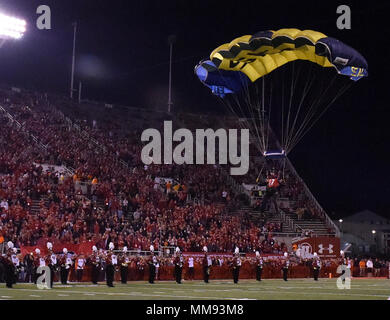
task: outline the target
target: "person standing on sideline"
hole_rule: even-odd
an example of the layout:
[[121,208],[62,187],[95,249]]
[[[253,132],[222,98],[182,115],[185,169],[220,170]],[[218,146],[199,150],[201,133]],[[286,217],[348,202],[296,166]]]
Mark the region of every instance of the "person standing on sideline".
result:
[[183,257],[179,247],[176,247],[176,252],[174,261],[175,269],[175,278],[177,283],[180,284],[181,284],[182,275],[183,261]]
[[92,253],[87,261],[91,264],[92,268],[91,275],[93,285],[94,284],[98,284],[99,275],[100,271],[100,265],[101,263],[100,258],[97,247],[94,245],[92,248]]
[[155,264],[157,259],[154,254],[154,246],[152,245],[150,245],[150,251],[151,255],[148,260],[149,274],[149,282],[150,284],[154,284],[155,277],[156,275],[156,271]]
[[47,242],[47,245],[48,253],[46,257],[46,263],[50,270],[50,288],[53,288],[54,278],[54,273],[55,269],[57,266],[57,257],[53,252],[53,246],[51,242]]
[[366,263],[366,265],[367,275],[371,277],[372,276],[373,268],[373,263],[371,259],[372,258],[369,258]]
[[361,259],[359,263],[360,275],[360,277],[364,277],[365,276],[366,264],[365,260],[363,259]]
[[314,252],[313,265],[313,270],[314,280],[317,281],[318,281],[318,279],[321,267],[321,262],[319,257],[318,256],[316,252]]
[[128,253],[126,245],[124,248],[123,246],[123,252],[120,258],[121,268],[120,266],[121,276],[121,282],[122,284],[126,284],[127,283],[128,271],[128,266],[130,262],[130,259]]
[[0,261],[3,263],[5,275],[6,288],[12,288],[14,281],[15,269],[14,265],[12,261],[12,257],[14,246],[14,245],[10,240],[7,244],[7,251],[4,255],[0,255]]
[[190,281],[194,280],[194,259],[193,257],[189,257],[188,260],[188,277]]
[[19,278],[20,265],[20,261],[17,254],[18,251],[16,247],[15,246],[12,250],[13,254],[11,255],[11,259],[14,266],[14,277],[13,284],[16,284]]
[[284,281],[288,281],[288,271],[290,264],[288,257],[288,253],[286,251],[284,254],[284,259],[282,267],[283,275],[283,279]]
[[256,279],[257,281],[261,281],[261,279],[263,268],[263,259],[260,254],[259,251],[256,251]]
[[81,282],[82,281],[83,273],[84,268],[86,263],[86,259],[85,259],[84,255],[81,255],[77,258],[76,263],[76,270],[77,282]]
[[380,275],[380,270],[382,265],[381,264],[378,258],[376,258],[374,262],[374,277],[379,277]]
[[39,248],[36,248],[35,251],[36,255],[34,259],[35,268],[34,273],[34,283],[36,284],[39,276],[43,274],[41,273],[38,275],[37,271],[39,267],[45,267],[46,265],[46,260],[44,256],[41,256],[41,252]]
[[71,257],[69,256],[67,248],[63,248],[63,254],[60,260],[60,271],[61,283],[64,285],[66,285],[68,280],[68,277],[71,265],[73,264]]
[[241,260],[240,256],[239,249],[237,246],[235,249],[233,261],[233,280],[235,284],[237,284],[239,280],[239,275],[241,264]]
[[29,253],[31,254],[26,254],[23,259],[23,263],[25,267],[26,272],[26,276],[25,277],[24,282],[28,283],[30,282],[34,282],[34,277],[33,273],[34,269],[34,265],[33,252]]
[[114,287],[113,282],[114,281],[115,269],[118,263],[117,259],[117,255],[115,255],[113,251],[115,247],[112,241],[109,244],[109,251],[106,256],[106,282],[108,287]]
[[208,250],[206,246],[203,247],[204,255],[203,259],[202,261],[204,283],[209,283],[209,279],[211,268],[211,258],[209,257],[207,252]]

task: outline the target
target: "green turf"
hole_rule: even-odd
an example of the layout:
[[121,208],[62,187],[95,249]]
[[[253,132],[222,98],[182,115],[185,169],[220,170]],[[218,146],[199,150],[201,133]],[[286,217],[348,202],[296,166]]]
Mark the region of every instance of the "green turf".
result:
[[259,282],[252,280],[242,280],[236,285],[231,281],[214,280],[207,284],[200,281],[186,281],[179,285],[174,282],[166,281],[157,282],[153,285],[143,282],[130,282],[126,285],[116,283],[114,288],[109,288],[103,283],[94,286],[90,284],[72,284],[65,286],[56,283],[52,290],[41,290],[31,284],[17,284],[11,289],[6,288],[4,284],[0,284],[0,300],[64,300],[68,299],[75,300],[104,300],[113,299],[117,300],[140,299],[148,300],[169,299],[179,299],[183,300],[198,299],[214,300],[219,299],[226,299],[230,300],[237,299],[280,300],[284,299],[315,300],[369,299],[380,300],[387,300],[390,296],[390,279],[351,279],[351,290],[341,290],[336,287],[336,279],[320,279],[317,283],[312,279],[292,279],[287,282],[278,279]]

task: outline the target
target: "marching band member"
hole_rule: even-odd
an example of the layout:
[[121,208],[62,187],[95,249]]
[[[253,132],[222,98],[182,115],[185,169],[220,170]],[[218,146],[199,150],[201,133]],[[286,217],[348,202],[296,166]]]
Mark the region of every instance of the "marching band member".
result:
[[208,250],[206,246],[204,246],[203,249],[204,253],[204,257],[202,261],[203,269],[204,282],[207,283],[209,283],[209,277],[210,275],[212,262],[210,257],[209,257],[207,252]]
[[24,281],[28,283],[30,282],[34,282],[34,261],[33,252],[29,252],[31,253],[25,255],[23,259],[23,263],[25,267],[25,271],[26,273]]
[[123,253],[120,258],[121,268],[120,266],[121,276],[121,282],[122,284],[126,284],[127,283],[128,271],[128,266],[130,262],[130,259],[128,253],[126,245],[123,249]]
[[283,266],[282,264],[283,277],[284,281],[289,281],[287,280],[289,265],[290,267],[290,262],[288,258],[288,253],[286,252],[284,253],[284,257]]
[[188,260],[188,278],[191,280],[195,279],[194,278],[194,259],[193,257],[189,257]]
[[93,285],[94,284],[98,284],[99,275],[101,266],[101,258],[98,252],[98,250],[96,246],[94,245],[92,248],[92,253],[89,258],[88,261],[92,266],[92,271],[91,276]]
[[314,252],[313,267],[314,280],[317,281],[318,281],[318,277],[320,272],[321,267],[321,263],[320,259],[317,254],[318,253]]
[[[345,258],[345,254],[343,250],[340,250],[340,252],[339,265],[343,267],[343,269],[348,265],[347,264],[347,259]],[[343,275],[345,274],[345,270],[341,270],[343,271],[341,272],[342,280],[343,285],[345,282],[345,277]]]
[[14,279],[13,283],[16,284],[19,278],[20,267],[20,263],[19,259],[17,255],[17,248],[14,247],[12,250],[13,250],[13,255],[12,253],[11,258],[14,268]]
[[151,255],[147,260],[149,268],[149,283],[152,284],[153,284],[155,279],[156,273],[156,265],[158,262],[156,257],[154,253],[154,246],[152,245],[150,245],[150,249]]
[[114,251],[114,246],[113,242],[109,242],[109,250],[107,254],[106,255],[106,282],[108,287],[114,287],[113,282],[114,281],[115,269],[117,266],[118,262],[117,255],[114,254],[113,249]]
[[175,268],[175,274],[176,282],[179,284],[181,284],[182,275],[183,261],[183,257],[179,247],[176,247],[176,250],[174,262]]
[[84,255],[81,255],[77,258],[76,263],[76,272],[77,282],[81,282],[82,281],[83,271],[86,263],[86,259],[85,259]]
[[14,269],[15,269],[11,256],[13,251],[14,245],[10,240],[7,244],[7,251],[5,254],[0,256],[1,262],[3,263],[5,270],[5,277],[6,287],[8,288],[12,288],[13,283],[14,279]]
[[237,284],[238,283],[239,275],[241,264],[241,260],[239,252],[239,248],[237,246],[235,249],[234,256],[232,264],[233,264],[233,279],[235,284]]
[[64,285],[66,285],[68,280],[68,277],[71,265],[73,264],[73,262],[70,256],[69,256],[67,248],[63,248],[63,254],[61,258],[60,259],[60,264],[61,272],[60,270],[61,276],[61,283]]
[[44,257],[41,256],[41,252],[39,248],[37,248],[35,249],[34,264],[34,282],[36,285],[36,282],[40,274],[38,276],[37,269],[40,267],[46,266],[46,262]]
[[263,265],[264,263],[263,259],[260,254],[259,251],[256,251],[256,279],[257,281],[261,281],[261,278],[263,269]]
[[47,242],[48,255],[46,257],[45,261],[50,270],[50,288],[54,287],[53,286],[54,278],[54,272],[57,266],[57,258],[55,254],[53,253],[52,248],[53,247],[51,242]]
[[155,279],[158,280],[159,278],[159,261],[157,257],[157,253],[155,253],[153,257],[153,259],[155,267]]

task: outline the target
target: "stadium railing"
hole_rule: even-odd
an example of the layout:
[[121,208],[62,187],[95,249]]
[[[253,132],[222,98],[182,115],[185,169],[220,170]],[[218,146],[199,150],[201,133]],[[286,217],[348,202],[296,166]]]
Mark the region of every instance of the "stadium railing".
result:
[[283,222],[287,224],[291,229],[297,231],[297,234],[299,229],[300,231],[300,233],[304,230],[294,222],[294,220],[287,216],[283,211],[284,210],[279,210],[280,216]]

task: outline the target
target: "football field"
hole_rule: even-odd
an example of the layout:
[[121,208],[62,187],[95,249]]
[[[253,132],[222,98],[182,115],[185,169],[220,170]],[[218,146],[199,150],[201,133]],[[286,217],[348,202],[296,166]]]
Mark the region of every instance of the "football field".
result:
[[114,288],[109,288],[103,282],[98,285],[73,283],[66,285],[55,284],[53,289],[38,289],[34,284],[17,284],[11,289],[7,289],[4,284],[0,284],[0,300],[7,300],[128,300],[140,299],[145,300],[191,300],[195,299],[214,300],[293,300],[355,300],[387,300],[390,296],[390,279],[351,279],[351,289],[337,289],[336,279],[320,279],[317,283],[312,279],[292,279],[287,282],[279,279],[267,279],[260,282],[252,280],[242,280],[237,284],[227,280],[214,280],[207,284],[201,281],[184,281],[179,285],[172,281],[158,281],[153,285],[146,282],[130,282],[125,285],[116,282]]

